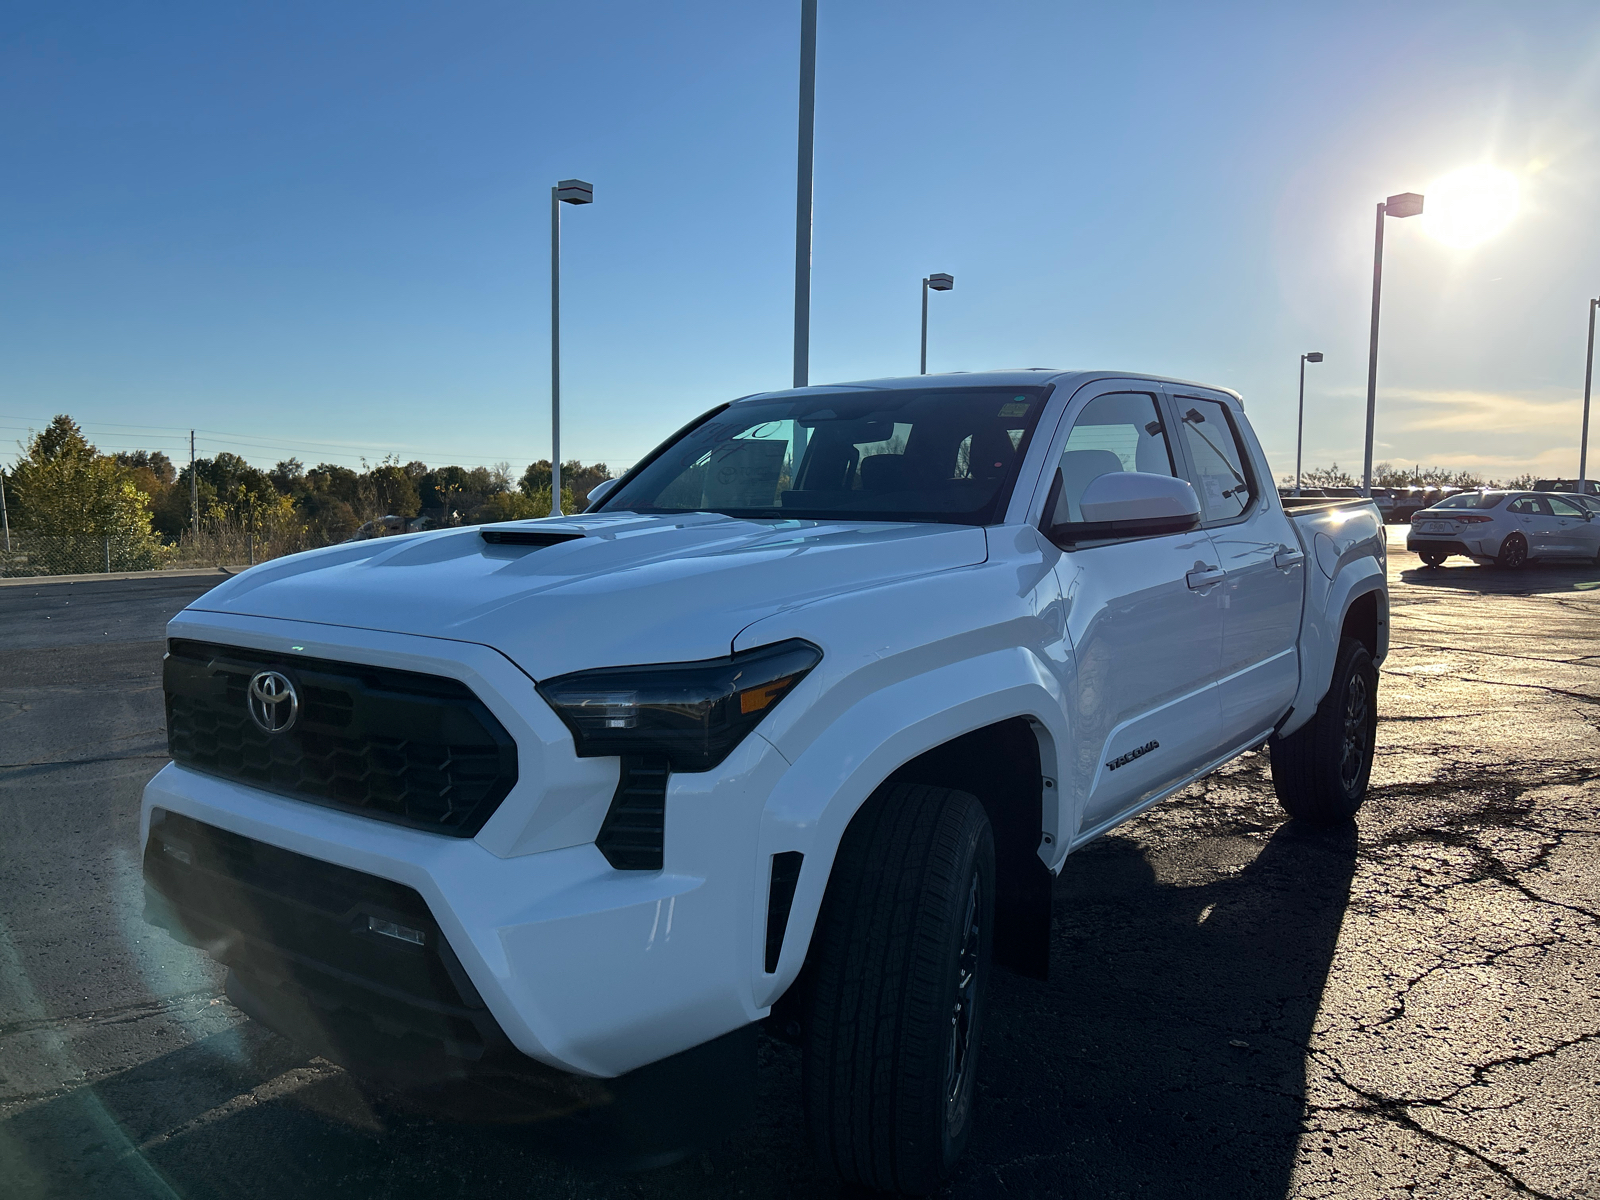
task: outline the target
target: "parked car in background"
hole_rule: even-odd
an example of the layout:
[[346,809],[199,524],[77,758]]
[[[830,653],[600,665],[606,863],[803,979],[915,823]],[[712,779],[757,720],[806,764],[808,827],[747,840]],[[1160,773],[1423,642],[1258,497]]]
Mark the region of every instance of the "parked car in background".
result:
[[1402,524],[1411,521],[1417,512],[1436,505],[1448,497],[1461,493],[1462,488],[1412,485],[1394,490],[1395,499],[1390,512],[1386,518],[1393,523]]
[[1535,481],[1532,490],[1537,492],[1580,493],[1587,496],[1600,497],[1600,482],[1592,479],[1583,481],[1583,486],[1579,488],[1579,481],[1575,479],[1544,479]]
[[346,542],[354,542],[399,534],[421,532],[435,527],[434,519],[427,517],[416,517],[408,518],[390,514],[362,524]]
[[1595,514],[1600,516],[1600,495],[1592,494],[1580,494],[1573,492],[1558,493],[1561,498],[1572,502]]
[[1457,494],[1414,514],[1406,548],[1418,554],[1428,568],[1438,567],[1451,555],[1460,555],[1507,569],[1519,569],[1532,559],[1588,560],[1600,565],[1600,519],[1578,499],[1545,493],[1484,490]]

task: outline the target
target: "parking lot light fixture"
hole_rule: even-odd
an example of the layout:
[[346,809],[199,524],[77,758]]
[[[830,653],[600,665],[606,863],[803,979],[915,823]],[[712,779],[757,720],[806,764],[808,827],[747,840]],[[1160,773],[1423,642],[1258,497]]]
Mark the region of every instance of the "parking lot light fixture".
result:
[[1596,311],[1600,306],[1600,297],[1589,301],[1588,333],[1580,445],[1579,474],[1577,490],[1580,495],[1586,494],[1587,468],[1587,453],[1595,333]]
[[1295,485],[1294,494],[1298,498],[1301,494],[1304,405],[1305,363],[1321,363],[1325,356],[1320,352],[1310,352],[1300,355],[1299,390],[1299,399],[1297,429],[1297,447]]
[[593,186],[585,181],[567,178],[551,188],[551,343],[552,469],[551,486],[552,490],[551,517],[561,516],[560,445],[560,204],[583,205],[593,203]]
[[935,272],[922,279],[921,298],[921,348],[919,374],[926,374],[927,331],[928,325],[928,294],[929,290],[940,291],[948,291],[953,289],[953,276],[947,273]]
[[1377,204],[1369,360],[1363,481],[1363,493],[1370,498],[1374,436],[1376,384],[1384,225],[1386,216],[1401,218],[1419,215],[1423,212],[1424,198],[1422,194],[1408,192],[1394,195]]

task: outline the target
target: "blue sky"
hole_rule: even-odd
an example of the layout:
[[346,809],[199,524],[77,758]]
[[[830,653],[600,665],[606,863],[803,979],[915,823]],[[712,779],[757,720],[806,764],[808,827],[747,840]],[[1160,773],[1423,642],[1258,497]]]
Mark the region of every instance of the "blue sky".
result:
[[[798,3],[92,4],[12,2],[0,19],[0,445],[63,410],[81,419],[102,448],[179,448],[194,425],[204,454],[228,448],[264,465],[288,455],[353,464],[359,456],[520,465],[548,454],[548,185],[570,175],[595,183],[596,204],[566,212],[563,270],[564,456],[625,464],[712,403],[789,383]],[[920,276],[949,270],[957,288],[931,299],[930,371],[1016,366],[1111,367],[1178,375],[1239,389],[1279,474],[1292,470],[1298,353],[1327,353],[1308,376],[1307,460],[1360,465],[1374,201],[1487,162],[1519,177],[1522,207],[1506,232],[1470,252],[1447,247],[1414,220],[1389,223],[1377,457],[1509,473],[1575,471],[1587,298],[1600,293],[1600,11],[1591,4],[1063,4],[820,0],[812,381],[915,372]]]

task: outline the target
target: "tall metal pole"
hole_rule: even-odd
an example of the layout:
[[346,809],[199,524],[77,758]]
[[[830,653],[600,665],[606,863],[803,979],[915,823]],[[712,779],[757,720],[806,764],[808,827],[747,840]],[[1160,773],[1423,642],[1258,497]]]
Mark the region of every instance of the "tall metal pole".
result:
[[1590,300],[1582,425],[1580,444],[1580,455],[1578,489],[1579,494],[1584,494],[1587,476],[1586,471],[1586,460],[1589,431],[1589,421],[1596,318],[1596,310],[1600,305],[1600,298]]
[[796,226],[793,387],[807,387],[809,376],[810,282],[812,247],[813,163],[817,0],[802,0],[797,179],[797,207]]
[[11,544],[9,529],[9,524],[5,496],[5,484],[4,473],[0,471],[0,525],[3,525],[5,551],[10,554]]
[[1363,481],[1363,493],[1370,498],[1375,419],[1375,402],[1378,350],[1383,244],[1386,203],[1379,201],[1376,210],[1376,222],[1371,323],[1367,393],[1366,424]]
[[198,498],[195,445],[195,431],[191,430],[190,438],[191,458],[191,493],[192,531],[197,537],[198,533]]
[[1295,484],[1294,496],[1301,497],[1303,429],[1304,403],[1304,389],[1306,358],[1306,354],[1301,354],[1299,372],[1299,402],[1297,428],[1297,446]]
[[926,375],[927,328],[928,324],[928,278],[924,277],[921,282],[921,344],[919,374]]
[[553,186],[551,190],[551,372],[552,440],[551,517],[562,516],[560,471],[561,465],[560,440],[560,205],[557,194],[559,189]]

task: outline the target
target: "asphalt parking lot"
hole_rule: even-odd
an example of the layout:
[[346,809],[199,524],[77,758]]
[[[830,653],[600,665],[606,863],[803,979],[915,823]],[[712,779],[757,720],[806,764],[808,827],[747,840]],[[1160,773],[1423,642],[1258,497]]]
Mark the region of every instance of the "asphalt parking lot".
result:
[[[1597,1196],[1600,1188],[1600,571],[1536,566],[1514,575],[1460,563],[1433,572],[1393,552],[1393,651],[1384,669],[1374,790],[1354,830],[1320,835],[1283,820],[1261,757],[1252,754],[1072,857],[1057,886],[1051,982],[996,975],[982,1070],[979,1127],[948,1194],[956,1196],[1370,1197]],[[165,760],[160,686],[161,624],[215,577],[0,587],[0,1192],[9,1197],[768,1197],[831,1195],[814,1174],[804,1140],[795,1049],[763,1040],[760,1098],[748,1128],[722,1145],[667,1168],[627,1176],[549,1156],[524,1129],[463,1126],[370,1097],[342,1072],[244,1019],[226,1000],[210,960],[143,924],[136,826],[140,788]]]

